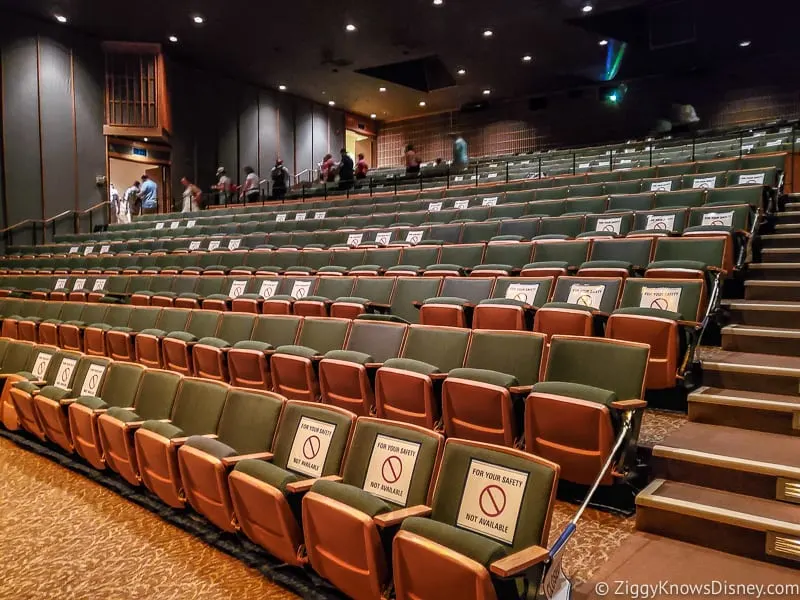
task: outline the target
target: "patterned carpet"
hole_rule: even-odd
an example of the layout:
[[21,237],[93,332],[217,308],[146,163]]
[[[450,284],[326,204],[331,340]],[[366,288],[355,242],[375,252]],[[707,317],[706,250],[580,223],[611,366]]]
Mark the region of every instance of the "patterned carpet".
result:
[[[53,451],[42,457],[0,436],[0,557],[0,599],[48,600],[53,598],[89,600],[144,599],[247,599],[281,600],[299,597],[284,589],[288,586],[305,598],[330,598],[339,596],[313,584],[320,582],[294,570],[278,569],[254,546],[217,533],[200,518],[188,512],[173,511],[137,492],[132,494],[125,486],[107,482],[103,486],[85,476],[93,470],[77,465],[83,475],[63,467],[77,464]],[[565,569],[577,584],[588,580],[634,530],[634,518],[591,509],[586,510],[564,560]],[[642,427],[642,437],[653,444],[685,423],[685,417],[661,411],[648,411]],[[558,500],[554,510],[550,543],[555,539],[577,510],[577,505]],[[269,580],[278,580],[284,587]]]

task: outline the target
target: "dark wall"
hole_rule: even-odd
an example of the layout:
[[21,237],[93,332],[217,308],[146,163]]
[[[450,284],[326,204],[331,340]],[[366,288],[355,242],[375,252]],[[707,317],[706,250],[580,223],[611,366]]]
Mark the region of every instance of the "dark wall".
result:
[[167,58],[167,81],[170,92],[173,121],[173,189],[176,197],[183,193],[179,178],[186,173],[205,191],[216,182],[215,172],[218,166],[224,166],[235,183],[244,181],[243,167],[250,166],[266,180],[277,157],[282,158],[287,169],[293,174],[314,168],[328,151],[336,156],[344,143],[345,119],[343,111],[272,90],[262,89],[219,77],[175,58]]
[[628,91],[621,105],[609,105],[599,100],[597,90],[586,90],[581,94],[560,93],[547,97],[547,107],[532,111],[527,101],[497,102],[480,112],[456,112],[387,123],[382,126],[378,139],[378,166],[401,165],[405,144],[413,143],[422,159],[426,161],[441,157],[447,159],[452,155],[450,131],[460,131],[469,144],[470,156],[486,156],[623,141],[647,136],[653,129],[658,119],[669,117],[672,103],[695,105],[703,128],[723,128],[757,123],[775,119],[800,119],[800,77],[793,57],[772,55],[729,64],[726,68],[630,82]]
[[[46,219],[68,210],[83,210],[102,201],[104,192],[95,183],[95,177],[105,174],[105,141],[102,134],[103,116],[103,60],[99,43],[72,34],[68,29],[5,14],[0,21],[0,74],[2,78],[2,161],[0,165],[0,217],[3,227],[28,219]],[[71,229],[71,221],[60,222],[60,229]]]

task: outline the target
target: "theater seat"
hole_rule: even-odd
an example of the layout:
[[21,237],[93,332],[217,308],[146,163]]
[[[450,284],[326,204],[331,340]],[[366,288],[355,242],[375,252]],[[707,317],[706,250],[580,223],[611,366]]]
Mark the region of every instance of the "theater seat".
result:
[[42,388],[33,398],[34,406],[47,438],[61,446],[66,452],[74,452],[74,447],[68,414],[68,408],[80,397],[95,396],[102,388],[107,371],[111,361],[105,358],[85,356],[78,361],[72,381],[67,384],[62,373],[62,381],[56,380],[55,385]]
[[166,420],[147,420],[134,434],[136,454],[141,479],[145,486],[165,503],[172,507],[181,508],[186,504],[177,462],[177,450],[192,436],[206,436],[212,439],[216,437],[216,431],[230,388],[225,384],[192,378],[185,378],[182,382],[177,394],[170,419]]
[[[427,513],[404,519],[393,542],[394,583],[397,600],[410,600],[441,597],[444,589],[447,596],[461,600],[501,600],[520,598],[519,589],[527,589],[527,598],[537,597],[543,566],[549,555],[546,549],[559,477],[559,466],[545,459],[518,450],[463,440],[449,439],[446,444],[431,506]],[[380,522],[387,517],[380,515],[374,519]]]
[[125,407],[110,407],[98,417],[98,432],[104,459],[107,465],[131,484],[137,486],[141,483],[138,463],[135,451],[134,434],[146,421],[157,421],[168,419],[172,413],[175,397],[183,377],[176,373],[152,369],[147,369],[143,375],[131,410]]
[[272,380],[270,372],[269,357],[274,353],[274,349],[279,346],[294,344],[301,326],[303,318],[291,315],[282,316],[276,315],[266,315],[257,317],[250,340],[237,342],[228,352],[228,367],[231,384],[238,387],[242,387],[268,390],[272,388]]
[[233,526],[239,529],[250,539],[287,564],[299,566],[308,562],[303,547],[303,534],[298,507],[306,491],[320,478],[338,478],[356,416],[340,408],[290,400],[284,409],[273,446],[274,456],[270,459],[246,458],[238,461],[228,480],[233,509]]
[[[80,390],[79,395],[68,407],[68,417],[72,441],[74,448],[80,456],[98,470],[104,469],[106,464],[99,434],[98,422],[100,415],[104,414],[112,407],[125,410],[133,407],[145,369],[142,365],[119,362],[110,365],[101,386],[95,386],[91,381]],[[92,375],[97,376],[97,369]]]
[[[631,420],[632,427],[623,452],[624,459],[636,459],[634,454],[642,410],[647,404],[642,400],[649,350],[649,345],[598,338],[591,339],[567,336],[553,336],[543,381],[535,384],[525,403],[525,447],[527,451],[557,463],[565,480],[584,485],[592,484],[611,453],[624,420]],[[602,485],[609,485],[629,467],[628,463],[621,460],[601,478]]]
[[[46,371],[47,363],[58,348],[50,346],[37,346],[29,342],[0,340],[0,345],[5,346],[4,354],[0,363],[0,374],[4,379],[0,401],[0,421],[6,429],[13,430],[19,429],[18,419],[10,394],[12,388],[15,383],[27,380],[40,380]],[[40,375],[34,375],[31,371],[37,371]]]
[[[340,481],[317,480],[302,500],[302,513],[305,545],[311,567],[340,590],[356,600],[379,599],[391,578],[387,555],[391,529],[400,510],[407,509],[402,514],[428,514],[427,504],[430,500],[429,489],[442,453],[443,437],[439,434],[413,425],[362,417],[357,422]],[[376,520],[380,514],[386,521]]]
[[233,389],[229,392],[214,439],[200,435],[190,436],[178,450],[178,465],[184,493],[189,504],[197,511],[218,527],[227,531],[233,531],[233,509],[228,484],[228,474],[238,462],[249,459],[267,459],[272,457],[273,440],[286,399],[277,394],[264,391]]

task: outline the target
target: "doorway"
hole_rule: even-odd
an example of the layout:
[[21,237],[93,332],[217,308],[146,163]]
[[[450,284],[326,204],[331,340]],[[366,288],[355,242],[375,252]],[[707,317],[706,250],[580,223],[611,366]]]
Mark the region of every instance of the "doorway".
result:
[[355,131],[347,129],[346,132],[345,146],[348,152],[356,162],[359,154],[364,154],[366,161],[372,169],[375,164],[375,138],[371,136]]

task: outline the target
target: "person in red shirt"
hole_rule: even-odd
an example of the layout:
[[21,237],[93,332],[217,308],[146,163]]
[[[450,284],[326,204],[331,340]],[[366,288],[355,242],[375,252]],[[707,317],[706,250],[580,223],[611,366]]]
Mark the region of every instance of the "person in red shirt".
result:
[[320,170],[321,182],[329,182],[334,180],[335,176],[335,162],[333,159],[332,155],[329,153],[324,156],[321,166]]
[[355,175],[356,179],[365,179],[369,170],[369,166],[365,159],[364,153],[358,153],[358,160],[355,169]]

